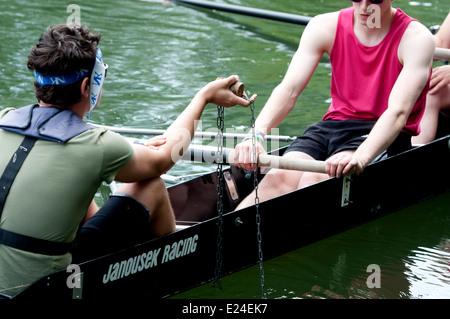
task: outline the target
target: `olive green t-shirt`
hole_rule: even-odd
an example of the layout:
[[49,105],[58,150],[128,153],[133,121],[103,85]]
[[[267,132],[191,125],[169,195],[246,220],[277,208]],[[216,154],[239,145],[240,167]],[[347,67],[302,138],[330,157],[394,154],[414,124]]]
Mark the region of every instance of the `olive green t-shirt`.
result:
[[[102,128],[96,128],[84,132],[63,144],[39,139],[23,164],[12,185],[0,219],[0,228],[32,237],[59,242],[72,242],[76,235],[78,228],[86,213],[89,205],[102,181],[111,183],[119,169],[128,162],[134,152],[131,145],[120,135]],[[31,253],[6,246],[0,244],[0,292],[7,294],[12,292],[9,288],[29,284],[43,275],[66,268],[72,262],[70,253],[60,256],[49,256]],[[25,136],[0,129],[0,175]],[[0,110],[0,122],[7,113],[13,109]]]

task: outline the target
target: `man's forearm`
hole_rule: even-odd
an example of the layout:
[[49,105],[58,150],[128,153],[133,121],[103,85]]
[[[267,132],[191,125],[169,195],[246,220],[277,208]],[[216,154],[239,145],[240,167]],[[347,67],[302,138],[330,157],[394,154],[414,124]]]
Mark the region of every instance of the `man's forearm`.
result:
[[379,119],[371,131],[367,138],[354,153],[354,157],[358,158],[366,166],[370,164],[373,160],[390,146],[395,140],[405,125],[407,119],[407,115],[402,113],[400,114],[391,114],[391,112],[386,111]]
[[292,96],[280,85],[274,89],[272,94],[267,102],[265,106],[260,113],[256,121],[255,126],[256,130],[261,132],[265,134],[269,133],[272,129],[278,127],[286,117],[292,110],[294,106],[298,96]]

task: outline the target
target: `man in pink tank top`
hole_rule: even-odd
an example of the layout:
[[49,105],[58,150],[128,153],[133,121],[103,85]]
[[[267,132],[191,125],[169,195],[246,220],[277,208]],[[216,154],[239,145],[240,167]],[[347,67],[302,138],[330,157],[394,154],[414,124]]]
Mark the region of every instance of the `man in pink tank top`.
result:
[[[258,194],[262,201],[331,177],[340,177],[346,174],[360,173],[378,156],[386,151],[391,155],[407,150],[411,144],[411,136],[419,134],[420,130],[419,124],[424,111],[425,99],[428,89],[435,45],[433,36],[426,27],[397,8],[392,7],[393,0],[352,0],[353,6],[340,11],[319,15],[313,18],[304,30],[298,49],[293,58],[283,80],[275,89],[256,120],[255,127],[258,136],[263,140],[265,135],[280,124],[293,108],[298,98],[307,85],[323,55],[328,53],[332,67],[331,90],[332,103],[323,120],[308,127],[302,136],[290,145],[284,156],[305,159],[326,160],[326,174],[272,169],[260,183]],[[235,163],[246,169],[252,169],[252,142],[248,140],[237,145],[235,151]],[[254,194],[250,194],[237,208],[254,204]],[[258,141],[258,152],[266,152]]]

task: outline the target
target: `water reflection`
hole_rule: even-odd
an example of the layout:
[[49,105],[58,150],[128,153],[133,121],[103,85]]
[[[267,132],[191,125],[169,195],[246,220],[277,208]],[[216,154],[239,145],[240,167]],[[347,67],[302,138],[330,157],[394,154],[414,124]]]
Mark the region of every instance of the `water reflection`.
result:
[[[411,299],[450,298],[450,195],[446,194],[419,204],[344,232],[270,260],[264,262],[266,292],[269,299]],[[260,298],[259,276],[259,268],[255,266],[224,278],[222,291],[213,288],[208,284],[179,295],[174,298]],[[379,288],[373,286],[371,265],[379,266],[380,284]]]
[[[448,223],[450,216],[450,196],[444,195],[404,210],[341,234],[317,244],[338,252],[330,255],[334,261],[329,269],[317,275],[317,283],[324,279],[324,286],[316,285],[300,297],[309,298],[417,298],[423,299],[450,298],[450,227]],[[377,264],[380,268],[380,288],[373,288],[368,284],[369,276],[373,273],[366,267],[370,264]],[[322,278],[328,273],[332,280]],[[441,238],[436,244],[436,237]],[[397,227],[403,221],[402,227]],[[418,242],[422,244],[417,246]]]
[[418,247],[418,249],[411,252],[412,254],[404,260],[406,268],[405,274],[409,282],[409,298],[450,298],[450,239],[445,239],[437,246],[432,248],[424,247]]

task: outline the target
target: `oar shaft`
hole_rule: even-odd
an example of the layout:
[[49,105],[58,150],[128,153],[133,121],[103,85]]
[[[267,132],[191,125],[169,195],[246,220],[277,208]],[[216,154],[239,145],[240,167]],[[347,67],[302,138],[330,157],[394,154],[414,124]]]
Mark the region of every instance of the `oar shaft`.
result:
[[221,3],[214,3],[209,1],[195,0],[173,0],[176,2],[193,6],[216,10],[233,13],[249,16],[267,19],[277,21],[300,25],[307,25],[311,19],[310,17],[268,10],[232,5]]
[[[258,167],[273,168],[322,173],[326,173],[326,166],[324,161],[320,161],[285,157],[265,154],[259,154],[258,159]],[[183,160],[198,162],[208,163],[212,164],[217,163],[217,148],[208,146],[196,145],[191,144],[189,148],[185,153],[183,157]],[[234,149],[227,148],[223,148],[222,153],[222,163],[227,165],[236,166],[234,159]]]
[[144,129],[136,128],[118,127],[102,125],[95,125],[94,123],[94,126],[107,129],[114,132],[121,134],[143,135],[151,135],[149,136],[163,135],[165,132],[165,130],[157,129]]
[[276,155],[259,154],[258,162],[258,166],[264,167],[277,168],[281,169],[303,171],[321,173],[326,173],[326,166],[324,161],[301,159],[285,157],[275,156]]
[[[120,134],[143,135],[147,135],[151,136],[162,135],[165,133],[165,130],[159,129],[146,129],[134,128],[118,127],[99,125],[95,125],[93,126],[101,127]],[[292,142],[295,138],[295,137],[280,135],[266,135],[265,139],[270,142],[274,141],[283,142]],[[195,132],[194,136],[200,138],[204,138],[213,139],[217,137],[217,132]],[[247,134],[233,133],[224,133],[223,135],[224,139],[232,139],[241,140],[248,135]]]
[[[259,154],[258,159],[258,166],[261,167],[303,171],[322,173],[326,173],[325,168],[325,162],[321,161],[301,159],[291,158],[265,154]],[[217,155],[217,147],[191,144],[184,154],[182,159],[188,161],[215,164],[220,160],[222,164],[236,166],[234,159],[234,149],[230,148],[222,148],[222,158],[219,159]],[[139,139],[125,138],[132,144],[145,144],[145,141]]]
[[[265,154],[259,154],[258,159],[258,167],[273,168],[321,173],[326,173],[326,166],[324,161],[320,161],[285,157]],[[215,148],[196,145],[191,144],[187,152],[184,155],[182,159],[200,162],[213,163],[217,163],[217,149]],[[223,164],[227,164],[232,166],[236,166],[234,159],[234,149],[223,148],[223,154],[222,158]]]
[[434,58],[437,59],[450,61],[450,49],[440,48],[436,48],[435,51]]

